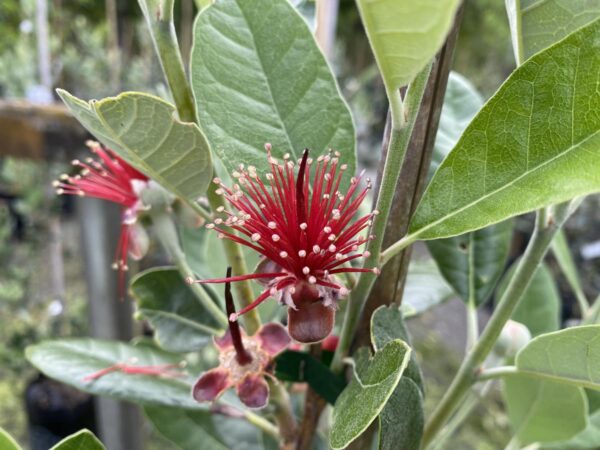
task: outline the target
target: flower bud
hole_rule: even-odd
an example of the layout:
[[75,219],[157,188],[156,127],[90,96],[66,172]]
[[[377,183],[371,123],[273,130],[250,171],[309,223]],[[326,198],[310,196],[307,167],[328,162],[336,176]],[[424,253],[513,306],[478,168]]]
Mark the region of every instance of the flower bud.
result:
[[495,344],[494,349],[494,353],[505,358],[514,358],[519,351],[528,344],[532,337],[530,332],[526,326],[518,322],[511,320],[509,320],[505,325],[498,340]]

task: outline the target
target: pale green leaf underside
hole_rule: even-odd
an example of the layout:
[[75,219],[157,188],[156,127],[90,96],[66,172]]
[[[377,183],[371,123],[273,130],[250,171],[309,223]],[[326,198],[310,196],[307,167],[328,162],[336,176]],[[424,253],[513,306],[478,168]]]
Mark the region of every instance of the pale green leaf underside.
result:
[[600,190],[600,35],[600,21],[596,21],[532,58],[515,71],[478,114],[464,133],[456,146],[440,166],[423,197],[411,222],[410,235],[417,239],[432,239],[465,233],[525,212]]
[[[93,433],[88,430],[82,430],[72,435],[67,437],[50,449],[53,450],[105,450],[104,445],[95,437]],[[5,450],[1,445],[0,449]]]
[[378,0],[356,0],[364,25],[387,90],[391,92],[410,83],[435,55],[442,45],[452,25],[460,0],[422,0],[418,1]]
[[522,376],[513,376],[504,380],[504,393],[509,419],[521,445],[525,445],[535,442],[545,443],[569,439],[587,427],[587,401],[583,389],[546,380],[539,380]]
[[262,170],[268,167],[264,145],[271,142],[274,156],[280,157],[287,153],[297,159],[306,146],[317,156],[331,148],[342,153],[342,163],[348,164],[348,173],[353,174],[355,167],[355,140],[352,119],[347,106],[341,97],[334,78],[307,25],[287,0],[221,0],[199,14],[195,26],[191,65],[191,77],[200,123],[216,153],[230,172],[240,164],[253,165]]
[[49,377],[70,385],[78,389],[92,394],[106,396],[121,400],[127,400],[137,403],[183,407],[193,409],[202,407],[191,397],[191,378],[163,378],[150,376],[125,374],[118,371],[112,372],[94,381],[84,381],[85,377],[117,363],[126,363],[134,365],[147,365],[176,364],[182,361],[180,357],[146,346],[134,346],[126,343],[87,339],[67,339],[43,342],[26,348],[26,357],[33,365]]
[[414,381],[404,375],[381,413],[379,420],[380,427],[379,432],[379,450],[419,450],[424,426],[423,397],[422,392]]
[[359,352],[356,361],[356,369],[352,380],[337,400],[333,412],[330,436],[330,444],[333,449],[343,449],[361,434],[379,415],[398,384],[410,358],[411,351],[407,344],[400,340],[392,340],[369,360],[368,350]]
[[404,319],[416,316],[441,303],[451,298],[454,294],[452,289],[441,275],[438,268],[433,260],[421,261],[415,260],[410,263],[401,307]]
[[205,195],[212,176],[212,166],[210,148],[204,135],[195,124],[181,122],[175,116],[175,108],[170,104],[157,97],[141,93],[130,92],[98,101],[86,102],[75,97],[63,90],[57,90],[60,97],[80,123],[101,142],[144,173],[178,196],[194,203],[198,197]]
[[597,450],[600,443],[600,411],[597,411],[589,416],[589,423],[585,429],[565,442],[560,442],[543,446],[543,450]]
[[21,450],[21,448],[17,443],[4,429],[0,428],[0,449],[5,450]]
[[600,324],[570,328],[552,333],[541,335],[534,339],[517,354],[516,361],[517,369],[528,374],[598,390],[600,390]]

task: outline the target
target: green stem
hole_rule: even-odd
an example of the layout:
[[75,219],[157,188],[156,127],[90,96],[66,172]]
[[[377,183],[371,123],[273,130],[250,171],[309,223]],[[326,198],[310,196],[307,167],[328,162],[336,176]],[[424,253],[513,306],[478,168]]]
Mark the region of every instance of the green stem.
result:
[[261,416],[257,414],[247,410],[243,412],[247,421],[256,427],[277,440],[280,438],[279,430],[278,427],[273,424]]
[[481,371],[477,377],[477,381],[484,381],[499,378],[506,376],[518,374],[519,372],[516,366],[498,366],[500,367],[495,367],[487,369]]
[[[180,246],[177,231],[173,222],[169,214],[165,211],[161,211],[156,208],[151,210],[152,223],[158,239],[161,243],[166,252],[178,269],[184,279],[193,278],[195,274],[187,262],[186,257]],[[199,284],[190,284],[190,288],[198,300],[209,314],[225,329],[228,325],[228,320],[226,315]]]
[[465,358],[451,384],[426,425],[423,438],[423,447],[427,446],[433,439],[467,393],[476,379],[476,373],[493,347],[506,323],[512,315],[529,284],[535,271],[544,258],[555,235],[570,213],[569,204],[565,203],[555,207],[555,217],[548,217],[545,209],[539,210],[537,214],[535,229],[525,252],[506,290],[500,299],[497,306],[479,340]]
[[474,300],[474,295],[470,295],[469,302],[466,307],[467,334],[466,345],[466,350],[467,352],[471,350],[477,341],[479,333],[479,328],[477,311],[477,307]]
[[591,306],[587,312],[587,314],[582,322],[582,325],[597,324],[600,319],[600,294],[598,296]]
[[282,383],[276,380],[269,380],[270,392],[270,402],[275,408],[274,414],[279,428],[279,439],[281,439],[283,444],[282,448],[286,448],[294,442],[295,442],[298,431],[298,425],[292,409],[289,395]]
[[[369,246],[370,255],[366,260],[363,267],[370,268],[378,266],[384,234],[394,194],[406,152],[414,126],[431,68],[429,64],[415,79],[411,84],[407,92],[404,106],[400,107],[398,102],[402,103],[398,92],[390,97],[390,108],[392,116],[392,127],[389,147],[385,164],[376,206],[379,214],[375,219],[371,232],[374,237]],[[362,273],[356,286],[350,295],[338,346],[332,362],[332,370],[339,372],[343,369],[343,360],[349,352],[353,337],[369,293],[375,281],[375,274]]]

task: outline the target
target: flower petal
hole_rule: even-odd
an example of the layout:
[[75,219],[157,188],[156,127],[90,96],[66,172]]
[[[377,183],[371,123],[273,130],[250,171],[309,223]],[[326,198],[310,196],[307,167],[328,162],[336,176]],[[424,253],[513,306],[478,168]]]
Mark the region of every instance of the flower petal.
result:
[[324,306],[322,301],[316,301],[311,303],[306,302],[298,306],[296,310],[288,307],[288,328],[290,336],[297,341],[303,343],[313,343],[318,342],[326,338],[332,332],[335,321],[335,308]]
[[143,226],[138,223],[135,223],[128,226],[127,232],[129,233],[128,248],[127,248],[129,256],[136,261],[142,259],[146,254],[149,248],[149,243],[150,241],[148,235]]
[[216,335],[213,339],[215,346],[220,350],[218,351],[223,351],[233,347],[233,343],[231,334],[229,328],[222,337],[217,337]]
[[237,385],[236,390],[239,398],[248,408],[262,408],[267,405],[269,396],[269,387],[263,376],[261,374],[253,373],[249,373]]
[[280,323],[268,323],[261,327],[256,336],[261,345],[262,349],[267,352],[271,356],[275,356],[284,350],[290,343],[291,339],[286,329]]
[[214,400],[232,385],[228,369],[216,368],[208,371],[201,375],[194,385],[192,390],[192,394],[195,400],[199,402],[209,402]]

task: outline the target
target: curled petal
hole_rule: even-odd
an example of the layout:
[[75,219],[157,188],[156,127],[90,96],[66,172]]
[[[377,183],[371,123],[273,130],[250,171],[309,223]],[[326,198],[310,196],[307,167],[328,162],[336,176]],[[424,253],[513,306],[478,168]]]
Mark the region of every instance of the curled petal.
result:
[[269,396],[269,388],[267,383],[261,374],[252,373],[248,373],[238,384],[236,388],[238,397],[247,407],[256,409],[265,407],[267,405]]
[[192,394],[195,400],[199,402],[209,402],[214,400],[232,385],[228,369],[216,368],[203,373],[193,386]]
[[288,328],[290,336],[297,341],[303,343],[313,343],[321,341],[327,337],[332,332],[335,321],[335,308],[324,306],[321,301],[317,301],[310,303],[304,303],[298,306],[296,310],[288,308]]
[[143,258],[146,254],[149,248],[149,239],[148,235],[143,226],[138,223],[133,224],[128,226],[126,231],[129,233],[128,246],[128,253],[131,258],[137,261]]
[[260,328],[257,334],[257,338],[259,341],[263,350],[267,352],[271,356],[275,356],[284,350],[290,343],[291,339],[286,329],[278,323],[268,323]]

